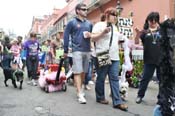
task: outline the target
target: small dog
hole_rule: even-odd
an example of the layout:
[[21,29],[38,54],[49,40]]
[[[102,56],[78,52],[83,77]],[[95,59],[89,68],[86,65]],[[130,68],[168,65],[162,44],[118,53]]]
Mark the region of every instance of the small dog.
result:
[[126,98],[128,94],[129,85],[127,81],[125,82],[119,82],[119,89],[122,100],[126,101]]
[[[119,89],[120,95],[123,101],[126,101],[126,99],[128,95],[129,83],[127,81],[123,82],[122,83],[120,79],[119,81]],[[111,97],[112,96],[111,92],[111,88],[109,91],[109,96]]]
[[20,89],[22,89],[23,80],[24,78],[24,74],[22,70],[17,69],[17,70],[10,68],[6,69],[3,69],[4,76],[5,78],[4,83],[6,87],[8,87],[7,80],[10,79],[12,80],[12,85],[13,83],[14,88],[17,88],[16,82],[20,82],[19,90]]

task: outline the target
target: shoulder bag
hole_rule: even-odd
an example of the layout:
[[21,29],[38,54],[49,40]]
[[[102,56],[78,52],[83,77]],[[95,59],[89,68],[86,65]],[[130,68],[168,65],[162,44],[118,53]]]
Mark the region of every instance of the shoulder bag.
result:
[[[96,55],[98,62],[98,66],[99,68],[102,67],[109,65],[111,65],[112,64],[111,59],[109,54],[109,50],[111,46],[112,42],[113,33],[113,29],[112,25],[110,25],[111,29],[111,34],[109,46],[109,49],[98,53],[96,53]],[[96,46],[94,42],[95,47],[96,49]]]

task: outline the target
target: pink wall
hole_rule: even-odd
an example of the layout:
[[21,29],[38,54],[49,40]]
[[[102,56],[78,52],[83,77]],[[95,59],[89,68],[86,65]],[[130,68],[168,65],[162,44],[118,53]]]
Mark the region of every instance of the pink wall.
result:
[[170,16],[170,11],[169,0],[133,0],[130,2],[123,1],[121,4],[123,5],[124,9],[122,13],[122,16],[127,17],[130,11],[131,13],[131,10],[134,14],[133,18],[134,24],[134,26],[141,28],[142,28],[144,23],[145,19],[150,12],[153,11],[158,11],[160,14],[160,20],[162,21],[164,20],[164,16],[167,15],[169,18]]
[[[168,17],[172,17],[174,16],[172,10],[174,8],[170,8],[173,3],[171,2],[174,0],[131,0],[133,1],[125,0],[120,0],[121,2],[121,6],[124,8],[121,15],[123,17],[129,17],[130,12],[132,11],[134,15],[132,18],[133,18],[134,24],[133,28],[137,27],[141,29],[142,29],[143,25],[148,14],[152,11],[158,11],[160,14],[160,20],[163,21],[166,14]],[[99,8],[92,12],[88,15],[88,20],[89,18],[92,22],[96,22],[100,20],[100,16],[101,12],[103,12],[106,8],[111,7],[116,7],[116,0],[111,0],[110,2],[102,6],[101,7],[101,11]],[[134,33],[135,35],[135,32]]]
[[[120,0],[121,2],[121,6],[124,8],[121,15],[123,17],[129,17],[129,13],[132,11],[134,15],[133,16],[134,26],[133,26],[134,28],[137,27],[141,29],[142,29],[146,16],[152,11],[159,11],[161,19],[162,22],[164,20],[164,16],[166,15],[171,18],[174,17],[174,0]],[[110,7],[116,7],[117,1],[118,0],[110,0],[109,2],[97,8],[88,14],[88,19],[94,23],[95,23],[100,20],[101,13],[107,8]],[[62,13],[67,11],[68,14],[72,14],[72,16],[75,12],[75,7],[78,1],[76,0],[70,0],[67,6],[61,10],[60,11],[59,15],[58,15],[57,19],[61,18],[64,13]],[[38,25],[37,20],[34,26],[33,24],[33,28],[37,28],[39,24]],[[83,4],[84,3],[85,3],[89,4],[90,0],[84,0]],[[66,18],[65,21],[67,22]],[[134,33],[135,35],[135,32]]]

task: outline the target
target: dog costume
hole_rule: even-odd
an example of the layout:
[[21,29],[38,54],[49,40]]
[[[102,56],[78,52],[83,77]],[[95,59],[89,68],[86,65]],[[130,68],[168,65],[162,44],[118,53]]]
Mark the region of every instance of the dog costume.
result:
[[160,67],[160,78],[159,87],[158,104],[160,105],[160,109],[162,116],[173,116],[174,113],[175,115],[175,19],[169,19],[160,24],[160,30],[161,37],[160,42],[161,49]]

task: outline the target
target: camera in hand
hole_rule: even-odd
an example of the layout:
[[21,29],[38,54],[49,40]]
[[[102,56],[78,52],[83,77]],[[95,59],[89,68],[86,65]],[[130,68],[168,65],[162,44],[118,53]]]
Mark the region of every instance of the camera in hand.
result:
[[118,44],[124,43],[124,39],[120,39],[118,42],[120,43]]
[[107,22],[107,27],[110,27],[112,25],[111,22]]

